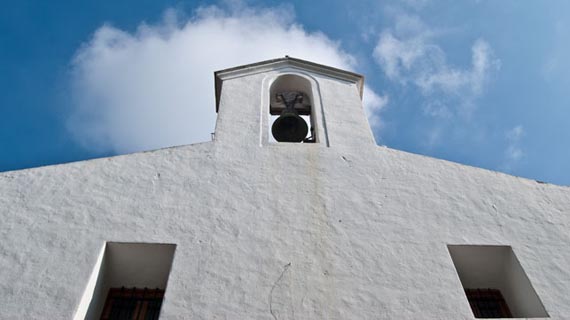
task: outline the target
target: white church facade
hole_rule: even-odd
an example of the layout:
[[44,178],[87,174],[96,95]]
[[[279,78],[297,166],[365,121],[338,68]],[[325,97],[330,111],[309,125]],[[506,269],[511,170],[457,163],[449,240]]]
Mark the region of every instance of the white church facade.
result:
[[363,77],[357,74],[287,57],[215,72],[217,122],[214,140],[209,142],[100,159],[0,173],[0,319],[387,319],[460,319],[497,318],[570,319],[570,189],[377,146],[362,107]]

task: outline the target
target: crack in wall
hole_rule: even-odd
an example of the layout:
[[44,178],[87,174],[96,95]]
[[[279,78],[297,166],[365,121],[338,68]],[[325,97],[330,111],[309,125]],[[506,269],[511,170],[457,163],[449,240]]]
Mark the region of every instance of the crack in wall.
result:
[[289,264],[284,265],[283,269],[280,275],[274,283],[270,291],[269,298],[269,309],[270,313],[273,317],[275,320],[279,320],[278,319],[274,312],[272,304],[273,304],[273,293],[275,289],[284,276],[286,271],[288,270],[291,265],[291,262],[287,263]]

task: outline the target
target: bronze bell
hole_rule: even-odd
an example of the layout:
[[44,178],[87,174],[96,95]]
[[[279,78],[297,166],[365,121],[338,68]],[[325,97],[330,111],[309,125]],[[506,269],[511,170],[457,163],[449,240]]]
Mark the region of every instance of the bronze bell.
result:
[[298,143],[303,141],[306,137],[308,132],[308,128],[307,124],[303,118],[299,116],[298,112],[294,109],[294,105],[302,99],[302,95],[298,95],[293,99],[285,99],[282,94],[280,96],[281,100],[285,102],[286,108],[275,121],[272,126],[272,134],[277,142],[294,142]]
[[302,142],[307,135],[308,131],[308,127],[304,119],[299,116],[296,111],[285,109],[282,113],[275,121],[272,126],[272,133],[276,141],[281,142]]

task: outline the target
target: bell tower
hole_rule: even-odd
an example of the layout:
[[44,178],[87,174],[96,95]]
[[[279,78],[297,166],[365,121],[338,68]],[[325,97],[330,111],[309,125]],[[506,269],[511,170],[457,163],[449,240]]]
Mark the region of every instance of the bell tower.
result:
[[374,145],[375,141],[364,112],[362,104],[363,76],[350,72],[286,56],[286,57],[228,69],[215,72],[216,108],[218,115],[215,136],[216,142],[222,144],[271,146],[276,145],[314,144],[325,147],[357,147]]

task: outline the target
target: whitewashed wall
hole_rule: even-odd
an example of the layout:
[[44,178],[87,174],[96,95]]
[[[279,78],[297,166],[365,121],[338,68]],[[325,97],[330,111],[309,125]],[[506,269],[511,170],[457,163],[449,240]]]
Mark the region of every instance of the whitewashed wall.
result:
[[[104,241],[175,243],[177,248],[160,319],[473,319],[472,314],[447,249],[447,244],[510,244],[552,319],[570,319],[570,189],[375,146],[365,122],[355,84],[341,84],[332,79],[318,78],[330,136],[330,148],[323,144],[259,145],[260,89],[272,71],[225,81],[223,93],[234,94],[232,98],[222,97],[217,132],[218,141],[102,159],[10,172],[0,173],[0,319],[72,319]],[[334,104],[340,95],[353,114],[346,120]],[[233,118],[237,107],[243,108],[239,119]]]

